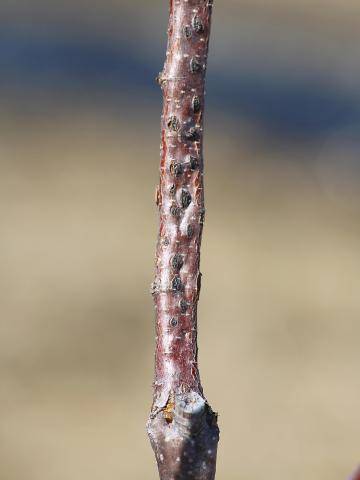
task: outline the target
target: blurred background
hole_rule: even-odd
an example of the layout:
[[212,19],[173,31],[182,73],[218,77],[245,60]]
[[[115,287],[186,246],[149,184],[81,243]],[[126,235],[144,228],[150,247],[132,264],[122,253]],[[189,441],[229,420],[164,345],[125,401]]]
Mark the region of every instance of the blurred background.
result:
[[[155,462],[144,429],[151,403],[154,339],[154,312],[149,290],[153,275],[158,216],[154,203],[154,190],[158,180],[161,96],[154,79],[162,67],[165,53],[168,1],[135,2],[128,0],[1,0],[0,11],[0,474],[1,480],[156,480]],[[218,410],[221,433],[218,464],[219,480],[345,479],[360,460],[360,353],[359,349],[360,327],[360,2],[353,0],[225,0],[215,2],[207,88],[206,140],[206,217],[202,259],[203,284],[199,316],[200,365],[204,389],[214,409]]]

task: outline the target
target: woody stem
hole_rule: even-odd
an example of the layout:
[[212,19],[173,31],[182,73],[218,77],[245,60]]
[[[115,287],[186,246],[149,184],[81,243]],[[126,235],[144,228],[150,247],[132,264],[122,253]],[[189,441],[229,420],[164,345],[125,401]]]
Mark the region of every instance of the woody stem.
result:
[[161,480],[180,479],[214,480],[218,437],[217,417],[204,398],[199,375],[197,360],[197,305],[201,286],[200,251],[204,214],[203,171],[203,138],[204,92],[212,7],[212,0],[170,0],[170,13],[166,59],[163,71],[159,75],[158,80],[163,92],[163,111],[161,121],[161,148],[160,183],[157,192],[157,202],[160,213],[160,227],[156,253],[156,272],[152,290],[156,312],[156,342],[154,391],[152,411],[148,425],[148,431],[157,460]]

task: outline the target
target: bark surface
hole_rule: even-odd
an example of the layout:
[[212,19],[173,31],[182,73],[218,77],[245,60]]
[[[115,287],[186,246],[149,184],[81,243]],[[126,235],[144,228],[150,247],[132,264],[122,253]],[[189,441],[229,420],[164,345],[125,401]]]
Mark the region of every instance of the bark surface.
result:
[[163,71],[159,75],[158,80],[163,92],[163,111],[161,121],[161,145],[160,184],[156,192],[156,202],[160,211],[160,227],[156,255],[156,272],[152,290],[156,313],[156,335],[155,374],[153,404],[148,426],[148,432],[158,465],[161,480],[213,480],[215,476],[217,446],[219,435],[217,416],[211,409],[203,394],[199,375],[197,359],[197,305],[201,286],[200,259],[200,249],[204,215],[203,170],[203,136],[204,92],[212,7],[212,0],[170,0],[170,13],[166,59]]

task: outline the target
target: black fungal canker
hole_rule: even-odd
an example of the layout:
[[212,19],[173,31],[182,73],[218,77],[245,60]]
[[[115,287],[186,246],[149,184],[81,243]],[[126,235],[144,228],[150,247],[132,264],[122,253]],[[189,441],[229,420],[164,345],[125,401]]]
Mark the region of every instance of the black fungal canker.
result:
[[174,162],[172,162],[170,166],[170,171],[173,175],[177,177],[178,176],[182,174],[183,174],[183,168],[182,164]]
[[178,321],[174,316],[172,319],[171,317],[170,324],[172,327],[176,327],[178,325]]
[[182,289],[182,284],[180,276],[176,276],[172,279],[171,286],[172,290],[178,292],[180,292]]
[[192,156],[191,155],[189,161],[190,165],[190,169],[192,170],[196,170],[199,166],[199,162],[197,158]]
[[155,296],[159,294],[160,290],[160,285],[158,280],[155,280],[155,281],[151,283],[150,291],[151,295]]
[[176,187],[175,184],[172,184],[169,188],[169,194],[172,196],[174,196],[176,191]]
[[180,310],[182,314],[185,314],[187,310],[189,305],[188,306],[188,302],[184,299],[181,299],[179,303]]
[[187,227],[187,236],[188,238],[192,238],[194,234],[194,228],[190,223]]
[[204,28],[203,24],[199,16],[197,16],[197,15],[193,17],[192,24],[193,28],[196,33],[202,33],[204,29]]
[[184,261],[183,256],[179,254],[175,254],[172,258],[171,263],[172,266],[175,271],[181,271],[179,270],[183,267]]
[[165,236],[162,241],[162,243],[165,247],[170,245],[170,241],[168,237],[166,236]]
[[201,109],[201,105],[200,98],[198,96],[194,96],[192,100],[192,105],[194,113],[199,113]]
[[180,122],[176,116],[170,116],[167,122],[167,125],[170,130],[176,132],[180,129]]
[[191,127],[190,129],[185,131],[184,133],[184,137],[188,140],[195,141],[199,139],[199,133],[195,127]]
[[192,199],[191,194],[186,190],[182,190],[181,195],[181,204],[182,208],[186,209],[191,203]]
[[198,59],[194,57],[194,58],[191,59],[190,64],[190,68],[192,73],[198,73],[202,71],[203,70],[203,66]]
[[188,25],[187,24],[184,28],[184,32],[185,38],[190,39],[192,35],[192,31],[190,26]]
[[175,205],[171,205],[170,210],[171,215],[175,217],[179,217],[181,213],[181,211],[180,207],[179,207]]

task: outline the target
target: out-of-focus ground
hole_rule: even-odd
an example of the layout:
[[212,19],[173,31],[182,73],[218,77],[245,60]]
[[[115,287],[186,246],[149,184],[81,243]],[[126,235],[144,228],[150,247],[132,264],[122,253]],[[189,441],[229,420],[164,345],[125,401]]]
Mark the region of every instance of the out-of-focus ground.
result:
[[[153,82],[164,57],[167,2],[149,2],[140,8],[129,1],[49,2],[29,1],[1,3],[0,82],[0,403],[0,479],[5,480],[156,480],[157,474],[144,427],[151,403],[154,339],[152,300],[149,295],[158,220],[153,197],[158,178],[160,94]],[[360,8],[358,2],[233,1],[216,2],[208,84],[206,148],[206,195],[207,211],[202,260],[203,284],[199,316],[200,367],[205,391],[213,407],[220,412],[221,439],[218,462],[219,480],[345,479],[360,459],[360,381],[359,377],[360,299],[360,101],[359,72]]]

